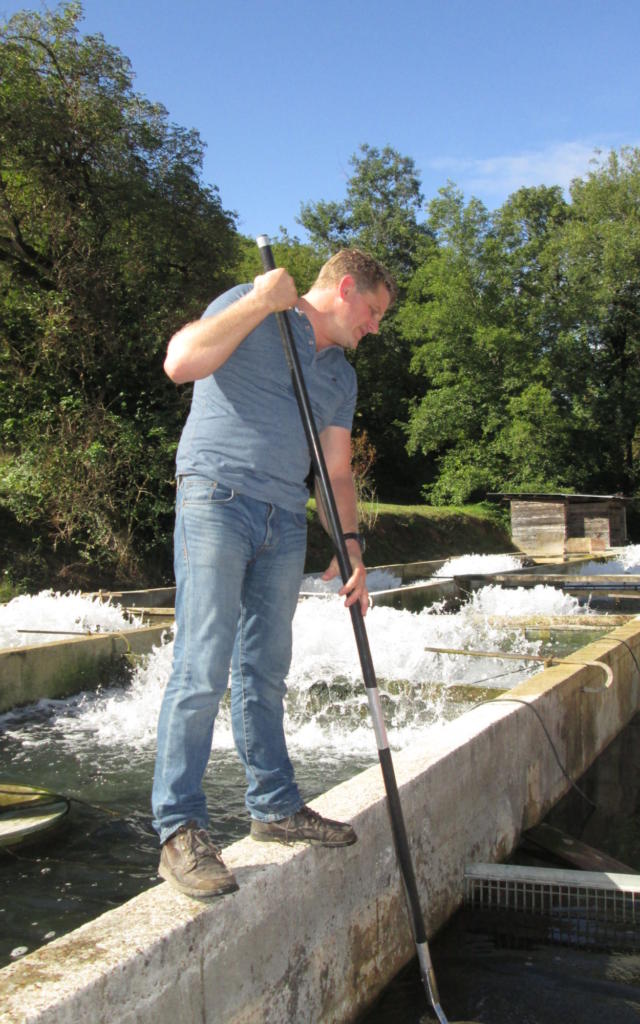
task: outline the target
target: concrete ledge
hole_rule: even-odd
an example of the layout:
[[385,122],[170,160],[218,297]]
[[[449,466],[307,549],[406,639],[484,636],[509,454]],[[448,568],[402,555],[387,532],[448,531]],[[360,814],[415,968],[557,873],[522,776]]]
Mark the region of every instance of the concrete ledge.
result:
[[418,561],[406,563],[394,563],[382,565],[370,566],[366,566],[369,573],[375,571],[386,571],[400,578],[403,584],[430,578],[439,569],[450,559],[444,559],[425,561]]
[[154,645],[160,643],[167,625],[136,628],[118,633],[105,633],[22,647],[10,648],[0,651],[0,712],[46,698],[60,698],[84,690],[92,690],[102,683],[112,682],[118,669],[126,666],[127,658],[149,652]]
[[432,604],[446,599],[455,602],[462,602],[467,596],[454,579],[444,579],[418,583],[408,583],[398,588],[392,588],[385,590],[375,591],[370,594],[371,607],[389,606],[394,608],[418,612]]
[[165,608],[173,606],[175,602],[175,587],[149,588],[141,590],[123,591],[109,591],[101,590],[85,595],[90,598],[99,597],[104,600],[112,601],[130,607],[143,608]]
[[[393,850],[380,771],[376,766],[328,792],[313,804],[319,811],[354,821],[360,842],[344,850],[261,845],[247,838],[228,847],[224,856],[238,876],[241,891],[209,905],[189,901],[163,884],[0,971],[0,1024],[176,1024],[306,1024],[353,1021],[412,956],[414,951]],[[521,831],[538,822],[570,786],[542,729],[541,719],[565,769],[576,780],[639,709],[640,621],[633,621],[499,698],[468,712],[452,723],[425,731],[424,742],[393,756],[429,934],[433,934],[461,903],[465,863],[503,860],[517,843]],[[604,687],[605,673],[591,662],[605,660],[613,674],[613,685]]]

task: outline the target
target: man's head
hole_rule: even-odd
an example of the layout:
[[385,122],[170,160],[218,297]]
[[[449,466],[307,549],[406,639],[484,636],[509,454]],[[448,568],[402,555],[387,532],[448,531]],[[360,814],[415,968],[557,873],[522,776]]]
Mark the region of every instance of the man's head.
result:
[[333,344],[350,349],[356,349],[359,342],[366,334],[378,332],[380,321],[396,295],[397,290],[394,280],[386,268],[371,256],[357,249],[345,249],[338,252],[325,263],[307,296],[316,315],[312,317],[318,349]]
[[354,279],[358,292],[375,291],[382,284],[389,294],[389,304],[393,303],[397,294],[397,287],[392,276],[382,264],[368,254],[358,249],[342,249],[329,259],[320,270],[314,286],[323,288],[338,284],[345,275],[349,275]]

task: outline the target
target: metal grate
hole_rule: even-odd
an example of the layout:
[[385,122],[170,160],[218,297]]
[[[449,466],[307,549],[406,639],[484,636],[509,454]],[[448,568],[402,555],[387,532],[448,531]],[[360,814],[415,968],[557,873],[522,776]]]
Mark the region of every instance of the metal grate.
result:
[[640,950],[640,876],[541,868],[516,865],[475,864],[465,867],[464,903],[479,926],[483,923],[505,944],[519,944],[534,941],[601,949]]

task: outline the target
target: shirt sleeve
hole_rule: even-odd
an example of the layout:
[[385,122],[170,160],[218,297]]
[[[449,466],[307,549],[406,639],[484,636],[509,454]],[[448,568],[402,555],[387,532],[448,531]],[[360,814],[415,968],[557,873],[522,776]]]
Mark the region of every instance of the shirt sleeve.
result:
[[233,287],[216,298],[211,302],[202,314],[201,320],[215,315],[231,305],[253,289],[253,285],[249,283],[244,283]]
[[345,366],[346,370],[344,384],[344,396],[342,401],[336,405],[331,421],[331,425],[343,427],[351,431],[354,417],[357,398],[357,378],[356,373],[352,366],[345,361]]

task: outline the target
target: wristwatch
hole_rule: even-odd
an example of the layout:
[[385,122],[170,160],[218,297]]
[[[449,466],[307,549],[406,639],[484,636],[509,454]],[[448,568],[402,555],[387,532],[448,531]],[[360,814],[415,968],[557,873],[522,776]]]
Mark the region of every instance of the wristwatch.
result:
[[356,532],[348,532],[343,534],[343,539],[345,540],[352,539],[357,541],[361,549],[361,553],[364,554],[366,547],[365,537],[361,534]]

